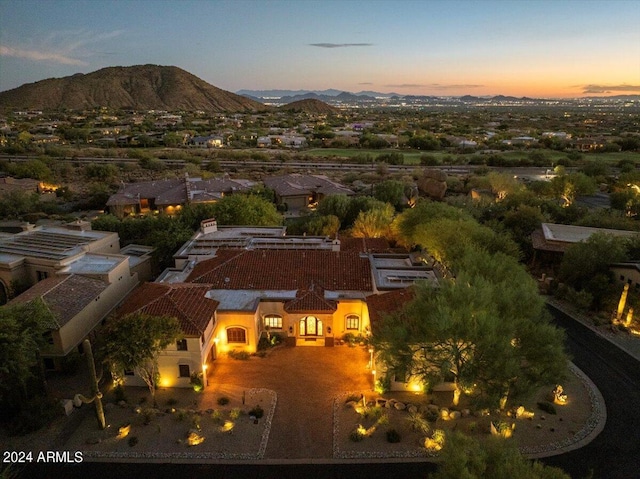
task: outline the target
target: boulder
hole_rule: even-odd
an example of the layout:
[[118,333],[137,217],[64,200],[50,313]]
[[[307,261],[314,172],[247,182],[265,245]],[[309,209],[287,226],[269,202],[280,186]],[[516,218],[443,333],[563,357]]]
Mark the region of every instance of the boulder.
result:
[[465,418],[470,416],[471,414],[471,413],[470,409],[462,409],[461,412],[461,417],[465,417]]
[[64,411],[66,416],[68,416],[72,413],[74,409],[74,405],[72,400],[70,399],[62,399],[61,401],[61,405]]
[[396,402],[394,405],[395,409],[400,410],[404,410],[406,409],[406,405],[404,403],[400,402]]
[[440,410],[440,418],[445,420],[449,419],[449,411],[447,408],[443,408],[441,409]]
[[407,410],[409,413],[416,414],[418,412],[418,408],[414,405],[409,405],[407,408]]
[[455,420],[460,418],[461,416],[461,412],[459,411],[451,411],[449,414],[449,419]]
[[433,199],[439,200],[444,198],[447,188],[446,182],[441,182],[431,178],[423,178],[417,181],[419,191],[423,194]]

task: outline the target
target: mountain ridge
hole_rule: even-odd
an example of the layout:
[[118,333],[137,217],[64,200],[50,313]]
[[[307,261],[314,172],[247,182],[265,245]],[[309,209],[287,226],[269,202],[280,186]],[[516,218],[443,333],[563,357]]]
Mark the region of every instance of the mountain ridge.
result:
[[200,110],[213,113],[263,111],[270,109],[264,104],[216,87],[186,71],[174,66],[164,66],[147,64],[126,67],[118,66],[105,68],[85,74],[80,73],[60,78],[51,78],[32,83],[25,84],[17,88],[0,92],[0,107],[9,108],[81,110],[94,107],[126,108],[145,110]]

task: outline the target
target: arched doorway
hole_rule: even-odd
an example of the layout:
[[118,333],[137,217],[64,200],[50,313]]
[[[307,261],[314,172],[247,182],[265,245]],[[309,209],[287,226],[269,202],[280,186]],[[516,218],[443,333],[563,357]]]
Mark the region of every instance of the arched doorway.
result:
[[323,336],[323,322],[319,319],[314,316],[306,316],[301,319],[299,323],[299,336]]

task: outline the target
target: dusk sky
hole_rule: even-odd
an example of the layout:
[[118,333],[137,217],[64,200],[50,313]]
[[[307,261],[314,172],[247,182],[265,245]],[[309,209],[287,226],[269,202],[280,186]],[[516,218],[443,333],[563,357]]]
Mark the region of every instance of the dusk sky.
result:
[[215,86],[233,92],[243,89],[293,89],[319,90],[331,88],[354,92],[363,90],[431,95],[505,95],[547,97],[572,97],[588,95],[640,94],[640,1],[539,0],[463,1],[348,1],[257,1],[133,1],[0,0],[0,92],[46,78],[91,72],[104,67],[146,64],[171,65],[181,67]]

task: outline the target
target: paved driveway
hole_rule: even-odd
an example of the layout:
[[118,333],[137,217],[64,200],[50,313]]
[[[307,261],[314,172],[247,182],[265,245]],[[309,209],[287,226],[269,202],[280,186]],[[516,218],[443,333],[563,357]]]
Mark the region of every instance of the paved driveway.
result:
[[269,352],[266,358],[253,357],[246,361],[221,357],[216,360],[209,375],[209,386],[226,384],[249,388],[266,388],[276,391],[278,398],[270,435],[264,459],[296,459],[331,458],[333,442],[333,399],[344,392],[370,392],[372,388],[371,374],[366,368],[369,357],[368,352],[361,347],[338,346],[333,348],[323,347],[281,347]]

